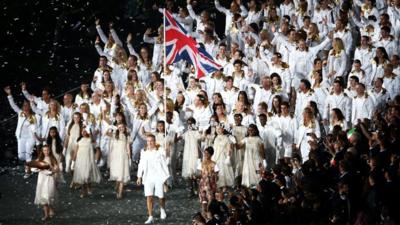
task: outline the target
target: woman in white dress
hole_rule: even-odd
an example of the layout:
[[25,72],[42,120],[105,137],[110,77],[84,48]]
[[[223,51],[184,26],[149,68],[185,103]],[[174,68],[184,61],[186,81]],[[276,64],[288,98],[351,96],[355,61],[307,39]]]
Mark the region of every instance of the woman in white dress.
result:
[[[46,141],[46,144],[49,146],[53,156],[54,156],[57,161],[58,165],[59,171],[62,172],[63,168],[62,161],[64,157],[62,153],[63,153],[63,144],[60,136],[58,131],[56,127],[51,127],[49,131],[48,137]],[[58,182],[65,182],[64,178],[62,174],[62,173],[58,173],[56,177]]]
[[137,178],[137,185],[144,184],[144,192],[146,197],[148,214],[148,218],[144,224],[150,224],[154,222],[153,213],[153,196],[158,196],[160,203],[160,217],[163,221],[167,217],[165,209],[165,202],[164,185],[166,181],[170,176],[166,160],[165,154],[165,150],[160,147],[156,144],[155,136],[149,133],[146,138],[147,143],[145,148],[141,151],[140,156],[140,161],[138,167]]
[[110,181],[116,181],[117,195],[117,199],[121,199],[123,191],[124,185],[125,184],[130,181],[130,171],[131,144],[131,139],[125,124],[119,124],[117,130],[113,133],[109,133],[111,137],[110,147],[110,151],[108,159],[108,163],[110,171]]
[[[61,138],[58,131],[56,127],[51,127],[49,131],[48,137],[46,141],[47,145],[49,146],[51,150],[53,155],[56,159],[59,164],[61,163],[61,159],[63,158],[62,151],[63,151],[63,147],[62,143]],[[62,170],[62,167],[60,167],[60,170]]]
[[312,134],[315,134],[316,138],[320,138],[321,135],[319,123],[315,118],[312,109],[308,107],[306,107],[303,112],[303,119],[302,124],[301,122],[297,131],[297,135],[296,148],[301,151],[300,152],[302,159],[303,163],[309,159],[310,146],[308,142],[312,139],[314,135]]
[[225,192],[228,187],[232,187],[234,183],[234,174],[231,162],[232,147],[232,143],[227,134],[223,126],[217,126],[217,135],[214,141],[214,148],[215,152],[212,159],[217,165],[220,170],[218,175],[217,188],[223,188]]
[[99,183],[101,179],[101,175],[99,170],[96,164],[93,147],[92,135],[91,135],[89,127],[87,127],[81,131],[81,137],[78,138],[74,157],[75,161],[74,172],[73,176],[72,183],[82,185],[80,197],[82,198],[91,193],[91,183]]
[[82,114],[78,112],[73,113],[73,118],[72,120],[67,127],[66,133],[66,137],[64,143],[64,147],[63,154],[65,157],[65,172],[69,173],[71,170],[71,166],[72,156],[74,155],[74,151],[76,148],[76,144],[77,140],[80,136],[83,128],[83,123]]
[[197,164],[201,157],[200,146],[200,141],[202,137],[201,133],[195,127],[196,121],[192,117],[187,120],[188,130],[183,134],[184,146],[182,165],[182,177],[188,180],[190,192],[190,195],[194,195],[194,189],[196,185]]
[[248,129],[248,136],[239,143],[239,147],[244,147],[244,159],[242,175],[242,185],[246,187],[251,187],[257,185],[260,179],[260,171],[262,166],[266,167],[265,153],[264,148],[263,141],[260,136],[257,126],[253,124],[251,124]]
[[54,216],[54,206],[57,192],[56,187],[56,175],[59,170],[58,163],[51,150],[49,146],[45,145],[39,155],[37,161],[42,163],[49,167],[49,169],[43,169],[39,171],[38,179],[36,189],[36,193],[35,197],[34,204],[43,206],[44,216],[41,221],[44,221]]

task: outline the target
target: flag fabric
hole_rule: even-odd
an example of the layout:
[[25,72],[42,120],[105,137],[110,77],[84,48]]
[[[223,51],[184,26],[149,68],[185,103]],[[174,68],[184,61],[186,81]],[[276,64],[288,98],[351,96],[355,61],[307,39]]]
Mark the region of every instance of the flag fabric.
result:
[[222,68],[219,64],[215,62],[211,55],[201,46],[197,43],[195,39],[184,29],[182,25],[177,22],[173,17],[171,13],[164,9],[165,48],[166,62],[167,65],[177,62],[181,60],[185,60],[190,63],[194,65],[195,71],[197,78],[200,78],[208,74],[218,70]]

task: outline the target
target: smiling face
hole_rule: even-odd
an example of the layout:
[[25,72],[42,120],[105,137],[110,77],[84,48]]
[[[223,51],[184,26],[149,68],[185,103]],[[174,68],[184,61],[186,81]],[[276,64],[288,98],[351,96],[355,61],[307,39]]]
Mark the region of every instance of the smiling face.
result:
[[52,100],[49,104],[49,110],[53,112],[57,112],[58,110],[58,105],[56,101],[54,100]]
[[73,118],[74,123],[78,124],[79,122],[80,124],[81,119],[81,115],[78,113],[74,113]]
[[148,136],[146,139],[147,145],[149,149],[154,149],[156,147],[156,143],[155,138],[154,136]]
[[147,106],[145,104],[141,104],[139,108],[139,113],[141,116],[145,116],[147,113]]
[[216,114],[219,115],[224,115],[224,109],[222,105],[218,105],[216,108]]
[[49,101],[50,99],[50,95],[48,91],[47,90],[43,90],[42,93],[42,99],[45,101]]
[[32,110],[31,109],[29,102],[25,101],[23,104],[22,109],[24,113],[28,113]]
[[211,159],[211,155],[208,151],[204,151],[204,159],[209,160]]
[[42,151],[45,157],[48,157],[50,154],[50,150],[49,146],[44,146],[42,149]]

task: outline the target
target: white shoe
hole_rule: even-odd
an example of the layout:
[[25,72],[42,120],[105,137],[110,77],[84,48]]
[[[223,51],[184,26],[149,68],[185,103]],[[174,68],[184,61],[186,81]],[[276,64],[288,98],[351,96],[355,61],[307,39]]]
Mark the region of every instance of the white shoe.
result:
[[160,208],[160,219],[164,220],[164,218],[165,220],[167,216],[164,208]]
[[97,165],[99,167],[103,167],[105,163],[103,159],[100,159]]
[[28,179],[31,175],[27,173],[25,173],[23,177],[24,179]]
[[154,221],[153,216],[149,216],[147,220],[146,219],[145,224],[152,224]]

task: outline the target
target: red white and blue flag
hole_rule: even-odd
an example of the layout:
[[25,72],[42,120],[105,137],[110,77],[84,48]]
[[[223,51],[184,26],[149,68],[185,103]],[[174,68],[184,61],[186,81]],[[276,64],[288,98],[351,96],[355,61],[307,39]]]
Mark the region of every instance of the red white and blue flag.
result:
[[218,70],[222,68],[219,64],[215,62],[211,55],[207,53],[204,47],[200,46],[192,36],[185,30],[181,24],[179,24],[167,10],[164,10],[164,17],[165,39],[165,47],[166,63],[167,65],[184,60],[194,65],[197,78],[200,78],[208,74]]

